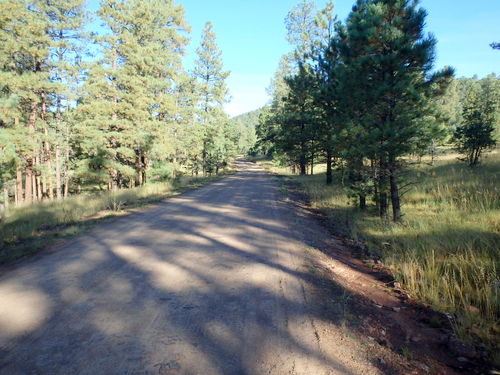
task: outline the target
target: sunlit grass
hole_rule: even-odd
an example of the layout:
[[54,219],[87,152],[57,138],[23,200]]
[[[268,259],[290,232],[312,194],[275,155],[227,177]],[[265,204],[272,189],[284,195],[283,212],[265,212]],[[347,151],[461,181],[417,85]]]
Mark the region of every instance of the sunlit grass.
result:
[[123,210],[155,202],[187,189],[199,186],[214,180],[218,177],[189,177],[185,176],[172,180],[148,184],[136,188],[119,190],[115,192],[105,192],[75,195],[60,201],[49,201],[16,207],[12,207],[7,213],[5,220],[0,226],[0,262],[9,261],[36,251],[30,247],[40,247],[44,244],[32,242],[45,236],[50,232],[59,235],[68,235],[79,232],[77,226],[100,217],[115,215]]
[[[499,272],[500,250],[500,153],[493,153],[479,168],[471,169],[446,154],[433,166],[423,164],[413,167],[409,177],[416,182],[403,198],[404,225],[396,225],[379,219],[372,207],[364,214],[357,209],[340,183],[326,187],[324,174],[320,173],[313,176],[291,177],[308,196],[313,207],[323,210],[334,222],[344,227],[352,237],[363,239],[371,249],[379,252],[396,277],[410,294],[438,310],[450,314],[457,333],[464,339],[484,341],[493,351],[498,350],[500,306],[499,292],[500,288]],[[280,168],[272,167],[272,172],[289,175],[291,171]]]

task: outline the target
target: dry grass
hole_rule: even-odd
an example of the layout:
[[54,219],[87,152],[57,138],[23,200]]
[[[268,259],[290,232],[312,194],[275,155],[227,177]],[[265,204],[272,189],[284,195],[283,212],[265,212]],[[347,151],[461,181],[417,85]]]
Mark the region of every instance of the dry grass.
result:
[[[339,184],[327,187],[324,183],[324,173],[303,177],[295,176],[290,178],[299,183],[304,192],[308,195],[313,206],[324,211],[333,221],[344,225],[352,237],[363,239],[371,249],[379,252],[396,277],[408,292],[434,308],[451,315],[456,332],[464,339],[484,342],[493,353],[499,349],[500,285],[499,277],[500,247],[500,153],[493,153],[480,167],[473,170],[456,160],[455,156],[445,155],[433,167],[422,163],[411,170],[410,177],[417,182],[403,198],[404,226],[381,221],[373,210],[363,213],[355,208],[345,189]],[[268,166],[273,172],[290,175],[289,170]]]
[[50,201],[17,207],[13,207],[8,211],[5,219],[0,226],[0,263],[11,261],[35,253],[53,239],[58,237],[76,234],[84,230],[85,226],[108,217],[114,216],[127,209],[159,201],[163,199],[188,189],[197,187],[221,177],[218,177],[183,177],[173,180],[148,184],[137,188],[120,190],[115,192],[106,192],[76,195],[60,201]]

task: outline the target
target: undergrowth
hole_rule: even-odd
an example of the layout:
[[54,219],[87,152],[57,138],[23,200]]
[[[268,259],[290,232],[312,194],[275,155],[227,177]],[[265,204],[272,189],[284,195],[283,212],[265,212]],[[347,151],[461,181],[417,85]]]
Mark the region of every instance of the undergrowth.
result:
[[[499,352],[500,282],[499,278],[500,258],[500,153],[492,154],[481,166],[471,169],[454,158],[447,157],[431,166],[423,163],[411,168],[409,179],[417,181],[403,198],[404,224],[400,225],[381,220],[377,217],[373,202],[366,212],[360,212],[355,206],[346,189],[340,184],[338,176],[334,185],[326,186],[324,172],[309,176],[293,176],[285,169],[268,166],[273,172],[288,175],[309,198],[312,206],[325,212],[333,222],[343,226],[352,238],[363,240],[371,250],[379,253],[406,290],[421,301],[446,314],[450,317],[456,333],[465,340],[484,343],[494,355]],[[499,362],[499,358],[493,358],[493,362]]]

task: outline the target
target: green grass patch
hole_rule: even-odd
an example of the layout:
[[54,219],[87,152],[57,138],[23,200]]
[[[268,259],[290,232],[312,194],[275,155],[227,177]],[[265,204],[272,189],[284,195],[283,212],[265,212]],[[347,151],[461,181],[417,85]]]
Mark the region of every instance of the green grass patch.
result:
[[[404,224],[400,225],[382,221],[378,218],[372,203],[367,212],[361,212],[355,207],[346,190],[340,183],[326,187],[323,170],[312,176],[294,176],[290,177],[309,198],[312,206],[325,212],[334,223],[341,226],[352,238],[364,240],[370,249],[378,252],[408,292],[439,311],[450,314],[457,334],[464,339],[485,343],[492,351],[499,350],[500,284],[499,272],[500,263],[500,153],[489,154],[482,165],[475,169],[471,169],[453,157],[444,156],[432,166],[425,164],[413,165],[409,177],[417,182],[403,198]],[[273,166],[267,168],[275,173],[291,176],[289,170]]]

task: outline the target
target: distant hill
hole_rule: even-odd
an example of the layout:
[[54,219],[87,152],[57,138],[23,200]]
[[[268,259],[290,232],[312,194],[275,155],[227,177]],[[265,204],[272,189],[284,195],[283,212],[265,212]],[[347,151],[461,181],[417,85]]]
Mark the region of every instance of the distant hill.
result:
[[255,129],[259,121],[259,116],[262,111],[262,108],[256,110],[245,113],[231,118],[231,122],[233,123],[236,130],[239,136],[238,144],[239,152],[245,154],[253,147],[256,141]]
[[255,128],[258,123],[260,115],[262,111],[262,107],[258,109],[244,113],[240,115],[233,117],[232,120],[236,122],[240,122],[242,124],[246,127],[250,127]]

